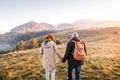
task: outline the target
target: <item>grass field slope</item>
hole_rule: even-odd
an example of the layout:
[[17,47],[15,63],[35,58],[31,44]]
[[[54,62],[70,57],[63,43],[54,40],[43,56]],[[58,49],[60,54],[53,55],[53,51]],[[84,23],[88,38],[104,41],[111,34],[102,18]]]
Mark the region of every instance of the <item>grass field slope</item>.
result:
[[[63,43],[59,45],[57,45],[60,53],[63,56],[65,52],[66,44],[69,39],[72,32],[75,31],[79,33],[81,39],[86,43],[87,49],[88,54],[84,65],[81,68],[81,79],[84,80],[120,80],[120,40],[119,35],[120,37],[120,31],[119,33],[120,28],[118,27],[111,27],[113,28],[95,29],[83,29],[85,30],[77,29],[71,29],[64,31],[60,31],[62,32],[55,33],[55,37],[58,39],[62,40]],[[45,72],[43,68],[41,63],[42,61],[42,57],[39,52],[39,48],[34,49],[26,50],[13,52],[6,54],[0,55],[0,80],[45,80]],[[56,56],[57,61],[56,74],[56,80],[67,80],[67,61],[66,63],[62,63],[60,59]],[[40,39],[44,37],[42,37],[37,38]],[[73,77],[75,76],[73,73]],[[75,73],[75,71],[72,72]],[[73,80],[75,80],[74,78]]]

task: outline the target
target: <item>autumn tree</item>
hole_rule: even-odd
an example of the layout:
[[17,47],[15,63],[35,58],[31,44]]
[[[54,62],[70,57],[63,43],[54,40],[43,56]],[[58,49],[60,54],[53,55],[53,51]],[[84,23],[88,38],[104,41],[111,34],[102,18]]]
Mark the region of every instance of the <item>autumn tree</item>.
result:
[[25,41],[21,40],[16,47],[17,50],[24,50],[25,48]]
[[32,38],[30,42],[30,43],[29,47],[32,48],[37,48],[39,44],[37,39],[36,38]]

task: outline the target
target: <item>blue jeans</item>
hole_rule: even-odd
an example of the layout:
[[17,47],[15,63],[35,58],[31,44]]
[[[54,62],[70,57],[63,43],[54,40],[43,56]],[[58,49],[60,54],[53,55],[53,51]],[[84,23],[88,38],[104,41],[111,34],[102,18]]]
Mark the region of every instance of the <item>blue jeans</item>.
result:
[[46,72],[46,80],[50,80],[49,77],[50,73],[51,75],[51,80],[55,80],[55,69],[51,70],[53,71],[45,70]]
[[80,72],[81,66],[68,66],[68,80],[72,80],[72,71],[75,67],[75,80],[80,80]]

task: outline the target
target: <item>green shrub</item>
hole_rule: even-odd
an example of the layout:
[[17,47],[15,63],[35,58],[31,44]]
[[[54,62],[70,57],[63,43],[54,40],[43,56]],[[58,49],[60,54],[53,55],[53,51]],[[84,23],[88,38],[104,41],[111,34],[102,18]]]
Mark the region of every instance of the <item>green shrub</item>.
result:
[[56,40],[56,44],[62,44],[62,41],[60,40]]

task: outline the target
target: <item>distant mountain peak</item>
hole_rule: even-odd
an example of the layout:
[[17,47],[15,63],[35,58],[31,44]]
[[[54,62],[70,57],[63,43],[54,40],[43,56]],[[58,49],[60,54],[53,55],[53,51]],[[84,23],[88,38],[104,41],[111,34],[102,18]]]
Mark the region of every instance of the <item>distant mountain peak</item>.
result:
[[39,32],[45,30],[47,30],[53,27],[51,24],[45,23],[38,23],[33,21],[29,21],[29,22],[23,24],[12,29],[11,28],[11,32],[25,33],[34,32]]
[[34,21],[28,21],[30,22],[26,22],[29,23],[38,23]]

